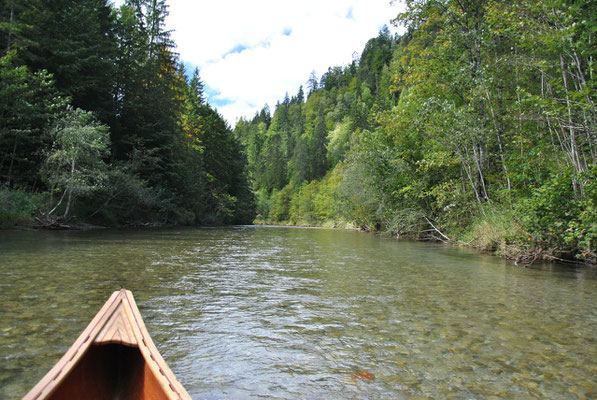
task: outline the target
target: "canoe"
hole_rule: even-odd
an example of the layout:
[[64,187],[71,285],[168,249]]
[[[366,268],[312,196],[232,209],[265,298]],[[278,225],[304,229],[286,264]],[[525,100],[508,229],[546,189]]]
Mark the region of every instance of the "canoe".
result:
[[191,398],[169,368],[157,350],[144,324],[131,292],[123,289],[113,294],[70,348],[59,361],[22,400],[39,400],[46,399],[57,400],[68,399],[111,400],[115,399],[146,400],[190,400]]

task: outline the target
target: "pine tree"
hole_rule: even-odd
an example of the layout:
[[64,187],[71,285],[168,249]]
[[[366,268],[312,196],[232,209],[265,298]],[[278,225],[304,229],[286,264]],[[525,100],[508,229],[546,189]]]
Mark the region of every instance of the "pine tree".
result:
[[26,0],[26,8],[19,13],[18,22],[24,26],[21,33],[14,37],[15,45],[19,49],[19,56],[34,71],[45,69],[54,75],[57,89],[67,96],[71,97],[73,106],[94,112],[104,122],[111,122],[114,111],[112,97],[114,61],[116,49],[113,29],[114,23],[112,10],[109,0]]
[[50,144],[45,133],[47,128],[66,105],[66,101],[58,95],[50,75],[44,71],[33,73],[25,66],[16,66],[16,53],[12,51],[0,59],[0,182],[1,186],[31,189],[40,188],[39,169],[45,151]]
[[305,101],[303,88],[302,84],[299,88],[296,98],[296,101],[297,103],[302,105]]
[[179,134],[179,118],[182,108],[182,100],[185,82],[178,72],[178,63],[175,55],[171,49],[172,42],[168,32],[162,30],[167,11],[164,1],[128,1],[120,10],[118,20],[117,37],[119,44],[117,63],[117,120],[112,132],[113,155],[116,159],[125,160],[129,159],[135,154],[141,154],[147,159],[140,173],[154,186],[163,187],[174,185],[177,178],[176,171],[175,145]]
[[204,85],[200,78],[199,73],[199,69],[195,68],[193,75],[189,84],[190,89],[193,93],[193,98],[197,99],[200,104],[205,104]]
[[[22,33],[24,25],[20,17],[26,5],[26,1],[8,0],[0,0],[0,56],[6,55],[8,51],[12,50],[18,47],[19,39]],[[15,46],[15,42],[17,42],[17,46]]]
[[301,184],[309,178],[309,158],[308,149],[304,138],[300,134],[296,139],[296,146],[293,153],[293,157],[291,163],[291,172],[290,170],[291,177],[291,181],[297,184]]
[[307,97],[311,96],[311,94],[318,90],[319,86],[319,81],[317,77],[316,72],[313,70],[310,74],[307,84],[308,93]]
[[327,149],[328,137],[325,118],[323,110],[323,104],[320,104],[315,124],[315,128],[311,142],[310,150],[311,160],[311,167],[312,179],[319,179],[323,177],[327,171]]

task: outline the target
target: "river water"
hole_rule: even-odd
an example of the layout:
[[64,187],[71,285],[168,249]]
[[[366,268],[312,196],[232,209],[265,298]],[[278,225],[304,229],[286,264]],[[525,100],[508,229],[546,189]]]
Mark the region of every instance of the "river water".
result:
[[0,232],[0,399],[17,399],[24,395],[66,351],[113,291],[125,287],[132,290],[149,331],[166,362],[194,399],[388,399],[431,398],[597,398],[597,272],[594,268],[541,265],[525,268],[508,265],[500,259],[449,246],[401,241],[352,231],[271,227],[234,227],[207,229],[169,229],[134,231],[42,232]]

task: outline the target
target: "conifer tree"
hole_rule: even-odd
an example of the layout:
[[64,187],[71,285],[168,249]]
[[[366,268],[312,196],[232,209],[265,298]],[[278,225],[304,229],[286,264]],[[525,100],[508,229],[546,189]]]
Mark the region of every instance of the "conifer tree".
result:
[[327,149],[328,137],[324,113],[323,104],[320,103],[315,124],[315,128],[312,139],[310,148],[311,162],[311,167],[312,179],[319,179],[323,177],[327,171]]
[[0,59],[0,186],[19,188],[32,189],[40,187],[39,168],[44,156],[43,152],[48,147],[49,142],[45,133],[47,128],[66,105],[66,101],[60,97],[49,74],[45,71],[33,73],[25,66],[18,66],[16,60],[16,52],[12,51]]
[[306,96],[308,97],[313,93],[319,88],[319,81],[317,77],[316,72],[313,70],[310,74],[309,78],[307,82],[308,95]]
[[175,141],[178,135],[179,117],[182,107],[181,96],[185,83],[178,73],[176,56],[172,51],[172,43],[169,32],[163,30],[167,9],[164,2],[147,0],[131,0],[120,8],[118,24],[119,55],[117,65],[118,99],[117,120],[112,130],[112,137],[114,156],[118,159],[127,160],[135,153],[144,155],[146,159],[141,173],[152,185],[160,187],[175,185],[176,175]]
[[19,13],[18,18],[13,24],[20,24],[19,35],[13,35],[14,46],[19,49],[19,57],[34,71],[46,70],[54,75],[57,89],[67,96],[71,97],[73,106],[94,112],[103,122],[112,122],[113,110],[112,92],[113,86],[113,73],[116,48],[113,29],[114,23],[112,10],[109,0],[24,0],[25,7]]

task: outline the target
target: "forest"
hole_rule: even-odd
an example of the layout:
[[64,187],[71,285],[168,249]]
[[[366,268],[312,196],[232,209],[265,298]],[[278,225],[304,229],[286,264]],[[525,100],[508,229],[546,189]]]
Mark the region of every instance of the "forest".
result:
[[594,68],[597,3],[587,0],[407,0],[393,23],[406,29],[400,36],[383,28],[348,65],[331,67],[320,77],[313,71],[295,95],[282,98],[271,110],[267,105],[252,118],[240,118],[233,130],[206,99],[199,71],[185,71],[165,22],[168,12],[165,0],[127,0],[117,9],[107,0],[0,0],[0,227],[30,224],[54,228],[84,223],[107,226],[258,223],[353,227],[399,237],[455,243],[497,253],[520,263],[529,263],[538,259],[597,263],[597,121]]
[[350,65],[331,67],[319,78],[314,72],[293,97],[287,96],[271,110],[267,106],[251,119],[241,119],[233,131],[246,150],[250,176],[257,203],[257,222],[303,225],[350,226],[395,236],[463,244],[499,254],[521,263],[530,263],[538,259],[597,263],[597,117],[594,70],[597,3],[583,0],[539,0],[505,1],[481,0],[406,0],[405,9],[393,22],[406,28],[404,35],[392,35],[386,27],[370,40]]
[[0,0],[0,227],[31,225],[54,228],[88,225],[116,226],[250,223],[254,217],[254,199],[248,179],[247,164],[241,145],[224,119],[207,103],[198,71],[185,71],[169,32],[164,28],[168,10],[165,0],[129,0],[117,9],[107,0]]

